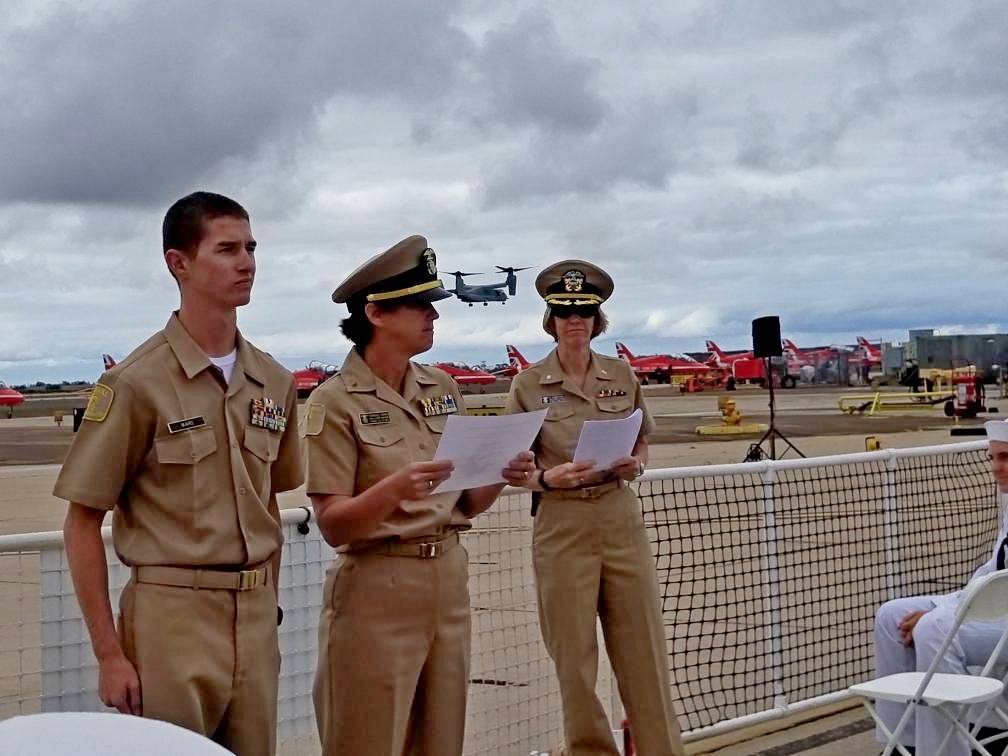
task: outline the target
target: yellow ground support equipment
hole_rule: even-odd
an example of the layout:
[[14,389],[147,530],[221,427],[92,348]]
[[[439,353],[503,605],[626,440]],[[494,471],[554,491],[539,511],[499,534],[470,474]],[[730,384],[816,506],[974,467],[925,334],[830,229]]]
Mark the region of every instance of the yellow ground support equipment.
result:
[[919,392],[885,392],[879,391],[869,394],[845,395],[839,399],[838,404],[841,411],[848,414],[857,413],[871,415],[888,411],[925,410],[931,410],[945,403],[954,398],[954,394],[948,390],[943,391]]
[[718,408],[721,413],[723,425],[714,425],[696,426],[695,433],[702,435],[736,435],[761,433],[767,430],[768,425],[760,423],[742,423],[742,413],[737,409],[735,400],[727,396],[720,396],[717,402]]

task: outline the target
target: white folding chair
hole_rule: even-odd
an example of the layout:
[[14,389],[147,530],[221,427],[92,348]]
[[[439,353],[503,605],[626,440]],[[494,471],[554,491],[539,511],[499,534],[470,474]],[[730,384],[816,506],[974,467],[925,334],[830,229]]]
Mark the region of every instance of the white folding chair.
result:
[[[912,716],[914,707],[927,706],[943,714],[950,723],[950,730],[935,752],[941,755],[954,733],[962,735],[977,752],[984,756],[992,756],[975,735],[987,713],[1004,714],[995,704],[1005,690],[1005,681],[990,676],[1008,643],[1008,570],[1000,570],[984,576],[966,588],[951,628],[927,672],[898,673],[850,686],[849,691],[863,698],[864,705],[888,740],[882,756],[888,756],[895,750],[903,756],[911,755],[897,740]],[[961,625],[969,621],[993,621],[1004,620],[1004,628],[980,675],[940,673],[936,671]],[[895,728],[891,732],[879,716],[873,703],[877,699],[905,704],[905,709]],[[964,723],[967,707],[981,703],[980,710],[968,718],[978,723],[969,729]]]

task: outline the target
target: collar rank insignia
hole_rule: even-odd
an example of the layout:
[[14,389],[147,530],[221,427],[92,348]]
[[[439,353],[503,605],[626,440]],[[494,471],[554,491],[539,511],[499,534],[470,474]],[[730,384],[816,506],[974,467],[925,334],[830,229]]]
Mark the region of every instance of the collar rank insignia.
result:
[[626,391],[621,389],[600,389],[596,396],[597,398],[602,399],[621,397],[626,396]]
[[284,408],[268,396],[251,400],[250,421],[251,426],[261,427],[276,432],[283,432],[286,427],[287,419],[284,412]]
[[458,412],[458,408],[453,396],[448,394],[438,397],[420,399],[422,412],[425,417],[453,414]]
[[383,425],[391,423],[390,414],[389,412],[372,412],[368,413],[360,413],[359,418],[362,425]]
[[566,401],[566,397],[563,393],[558,395],[545,395],[541,397],[541,403],[544,405],[549,405]]

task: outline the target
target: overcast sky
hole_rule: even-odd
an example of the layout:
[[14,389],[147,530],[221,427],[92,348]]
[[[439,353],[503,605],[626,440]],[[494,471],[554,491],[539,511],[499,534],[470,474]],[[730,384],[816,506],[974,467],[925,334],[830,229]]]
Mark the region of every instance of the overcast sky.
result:
[[905,341],[907,328],[932,327],[947,333],[1005,331],[1008,276],[1008,16],[1004,2],[779,2],[653,1],[345,0],[335,3],[259,0],[153,3],[110,0],[5,0],[0,44],[0,379],[12,383],[97,377],[103,351],[121,358],[164,323],[179,301],[160,250],[160,219],[174,199],[199,188],[228,194],[247,206],[260,249],[252,302],[238,314],[242,333],[293,369],[314,358],[339,364],[349,347],[337,327],[346,310],[329,299],[334,286],[361,261],[413,233],[426,235],[444,270],[489,271],[496,265],[527,266],[509,303],[470,308],[455,299],[440,302],[435,349],[419,359],[504,362],[506,342],[539,360],[552,343],[541,329],[542,303],[532,286],[537,269],[571,256],[604,266],[617,284],[607,309],[612,328],[595,346],[611,354],[614,339],[639,352],[700,351],[709,337],[725,348],[750,348],[752,318],[778,313],[784,334],[802,346],[855,342],[855,337]]

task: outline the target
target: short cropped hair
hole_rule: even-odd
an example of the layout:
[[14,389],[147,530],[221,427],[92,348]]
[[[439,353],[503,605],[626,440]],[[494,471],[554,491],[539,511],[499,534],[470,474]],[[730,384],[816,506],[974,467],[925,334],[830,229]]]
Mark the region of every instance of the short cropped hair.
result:
[[207,223],[218,217],[230,217],[250,220],[247,211],[237,202],[223,195],[204,191],[196,191],[178,200],[169,208],[165,216],[162,228],[163,250],[176,249],[190,255],[194,254],[202,240],[205,227]]
[[[558,340],[553,313],[553,306],[547,305],[543,320],[543,328],[545,332],[554,338],[554,342]],[[609,323],[608,319],[604,312],[599,308],[598,315],[594,318],[592,331],[590,339],[593,339],[607,330]]]
[[[370,344],[374,336],[374,327],[365,312],[366,303],[360,302],[351,308],[349,317],[344,319],[340,323],[340,329],[343,335],[353,343],[359,353],[363,354],[364,349]],[[387,312],[393,311],[405,303],[401,300],[377,301],[372,303],[378,309]]]

